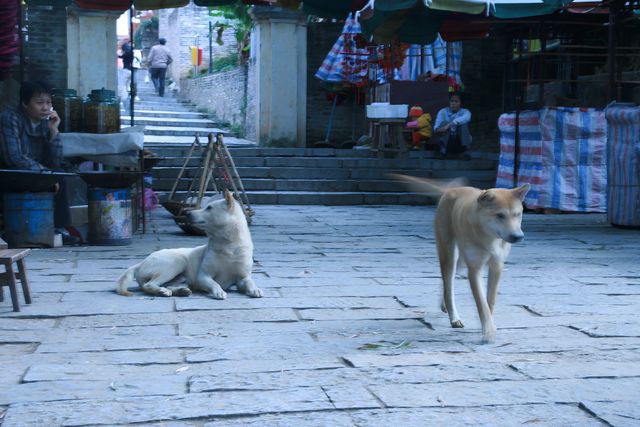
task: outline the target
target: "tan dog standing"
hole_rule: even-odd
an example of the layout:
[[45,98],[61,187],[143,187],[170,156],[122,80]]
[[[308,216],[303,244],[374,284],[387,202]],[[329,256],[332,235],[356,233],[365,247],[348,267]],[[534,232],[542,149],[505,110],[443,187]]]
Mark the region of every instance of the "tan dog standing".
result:
[[[494,189],[483,190],[466,186],[461,186],[456,182],[442,184],[435,181],[400,175],[393,176],[407,183],[413,188],[428,194],[439,195],[440,199],[435,216],[435,236],[443,284],[443,299],[441,307],[444,312],[448,313],[452,327],[460,329],[464,326],[457,312],[454,295],[454,279],[458,257],[461,256],[468,269],[468,276],[482,325],[483,335],[483,342],[491,342],[495,337],[496,330],[492,315],[495,304],[499,281],[505,261],[511,249],[511,244],[521,241],[524,237],[521,227],[523,207],[522,202],[530,187],[526,184],[514,189]],[[482,268],[488,265],[488,278],[486,299],[481,284]]]

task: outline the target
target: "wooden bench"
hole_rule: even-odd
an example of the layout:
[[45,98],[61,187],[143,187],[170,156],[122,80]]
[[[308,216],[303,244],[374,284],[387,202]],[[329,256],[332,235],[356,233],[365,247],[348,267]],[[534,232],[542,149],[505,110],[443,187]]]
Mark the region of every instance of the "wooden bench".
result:
[[[4,301],[4,295],[3,286],[9,286],[14,312],[20,312],[19,301],[17,293],[16,278],[18,278],[21,282],[24,298],[26,304],[31,304],[31,296],[26,272],[26,268],[24,258],[30,253],[30,249],[0,249],[0,262],[5,268],[5,272],[0,274],[0,301]],[[17,263],[18,272],[14,272],[13,263]]]

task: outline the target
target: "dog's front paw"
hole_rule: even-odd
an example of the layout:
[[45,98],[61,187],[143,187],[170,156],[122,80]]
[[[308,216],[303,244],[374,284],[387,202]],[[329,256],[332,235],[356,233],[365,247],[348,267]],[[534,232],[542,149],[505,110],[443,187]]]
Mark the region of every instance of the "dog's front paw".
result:
[[227,295],[227,294],[224,290],[220,289],[215,289],[211,291],[210,296],[215,299],[222,300],[226,299]]
[[483,330],[483,334],[481,343],[484,344],[488,344],[494,342],[496,334],[496,330],[497,329],[493,328],[491,329]]
[[262,290],[256,287],[255,288],[247,290],[246,295],[247,295],[254,298],[261,298],[263,295]]
[[460,320],[454,320],[456,321],[451,321],[451,327],[454,328],[464,328],[464,325],[462,321]]
[[163,288],[161,287],[158,292],[157,296],[171,297],[173,293],[171,289]]
[[178,288],[174,290],[173,291],[173,295],[179,297],[188,297],[192,295],[192,291],[188,288],[184,287],[182,288]]

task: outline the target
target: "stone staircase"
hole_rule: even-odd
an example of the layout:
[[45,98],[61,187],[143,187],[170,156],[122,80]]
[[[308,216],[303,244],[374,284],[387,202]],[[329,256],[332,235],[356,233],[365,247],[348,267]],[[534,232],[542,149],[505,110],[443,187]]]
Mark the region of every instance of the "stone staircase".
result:
[[[465,177],[475,186],[487,188],[495,184],[496,160],[479,158],[468,161],[434,159],[428,152],[411,152],[407,158],[383,159],[374,158],[369,150],[313,149],[291,148],[231,148],[230,151],[252,204],[311,204],[334,205],[383,204],[433,204],[433,199],[424,195],[407,191],[405,187],[389,177],[388,173],[398,173],[438,179]],[[188,147],[152,148],[165,158],[153,171],[155,191],[163,192],[170,190],[187,153]],[[196,176],[198,160],[192,159],[177,189],[185,191],[191,178]]]
[[[233,137],[228,130],[221,127],[204,114],[194,111],[194,107],[172,98],[168,90],[163,98],[155,95],[151,83],[141,83],[139,87],[140,100],[135,107],[135,125],[145,125],[145,147],[164,158],[152,171],[153,187],[162,200],[166,198],[173,185],[197,132],[202,143],[206,143],[208,133],[223,133],[251,203],[256,204],[310,204],[333,205],[388,204],[432,204],[433,198],[407,191],[405,187],[389,177],[390,172],[439,179],[466,177],[473,186],[485,188],[494,186],[497,160],[487,154],[469,161],[435,159],[432,152],[413,151],[403,158],[378,158],[368,149],[292,148],[260,148],[250,141]],[[191,179],[197,175],[198,159],[192,159],[178,187],[178,198],[183,196]],[[123,124],[129,124],[129,116],[123,114]]]

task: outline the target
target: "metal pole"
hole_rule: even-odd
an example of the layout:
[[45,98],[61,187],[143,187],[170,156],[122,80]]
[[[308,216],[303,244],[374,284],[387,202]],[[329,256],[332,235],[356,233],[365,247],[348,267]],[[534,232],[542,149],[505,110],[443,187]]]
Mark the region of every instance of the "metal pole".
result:
[[616,45],[616,17],[618,10],[617,2],[613,2],[609,8],[608,37],[608,94],[609,102],[615,101],[616,96],[616,51],[615,53]]
[[515,123],[515,130],[514,153],[513,181],[513,187],[518,187],[518,180],[520,157],[519,153],[520,147],[520,115],[521,101],[521,97],[518,93],[515,98],[516,100]]
[[213,33],[213,28],[211,20],[209,23],[209,62],[208,73],[212,75],[213,63],[212,45]]
[[20,55],[19,79],[21,86],[25,79],[25,56],[24,52],[25,48],[26,35],[27,31],[25,27],[24,16],[24,11],[22,6],[22,2],[16,2],[18,5],[17,11],[18,15],[18,30],[20,37],[19,55]]
[[[134,112],[136,91],[135,76],[135,69],[133,66],[133,59],[132,61],[131,69],[130,90],[130,106],[130,125],[134,127]],[[133,53],[134,45],[133,18],[133,1],[131,1],[129,11],[129,22],[130,40],[131,52],[135,58],[134,51]]]

